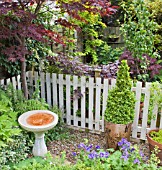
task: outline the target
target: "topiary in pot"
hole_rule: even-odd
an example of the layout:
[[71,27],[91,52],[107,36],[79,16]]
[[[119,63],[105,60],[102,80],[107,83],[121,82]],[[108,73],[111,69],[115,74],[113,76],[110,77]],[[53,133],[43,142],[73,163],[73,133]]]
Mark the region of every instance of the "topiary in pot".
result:
[[129,73],[129,68],[126,60],[122,60],[117,75],[116,85],[113,89],[109,91],[107,102],[107,107],[105,111],[104,117],[105,121],[105,126],[106,146],[108,148],[112,148],[117,149],[117,143],[123,138],[127,138],[127,140],[130,140],[131,126],[132,123],[134,118],[135,102],[135,96],[133,92],[131,90],[132,84]]

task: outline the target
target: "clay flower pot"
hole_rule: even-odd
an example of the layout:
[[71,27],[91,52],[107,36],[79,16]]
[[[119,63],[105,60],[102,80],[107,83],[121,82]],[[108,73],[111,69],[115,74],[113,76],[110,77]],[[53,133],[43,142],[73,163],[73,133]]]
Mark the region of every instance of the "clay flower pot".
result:
[[116,124],[108,122],[105,122],[105,132],[106,144],[106,148],[114,148],[116,151],[118,148],[118,143],[122,138],[126,138],[129,142],[130,141],[131,129],[131,127],[132,123],[126,124],[127,125],[123,124]]
[[147,135],[147,140],[149,144],[150,153],[151,155],[151,151],[153,151],[156,145],[158,148],[159,152],[156,156],[160,159],[160,165],[162,165],[162,144],[159,143],[155,141],[150,137],[150,133],[153,131],[159,132],[158,131],[160,130],[158,129],[153,129],[152,131],[151,129]]

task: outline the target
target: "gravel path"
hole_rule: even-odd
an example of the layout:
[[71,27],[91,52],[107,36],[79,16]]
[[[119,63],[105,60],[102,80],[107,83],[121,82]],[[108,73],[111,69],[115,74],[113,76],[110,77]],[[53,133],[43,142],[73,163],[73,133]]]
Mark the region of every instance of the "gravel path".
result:
[[[78,130],[68,129],[69,136],[67,139],[52,141],[53,142],[48,142],[48,149],[54,157],[55,156],[60,156],[62,152],[65,152],[67,157],[67,160],[72,163],[75,163],[75,160],[72,154],[72,152],[79,152],[78,147],[79,144],[81,143],[85,143],[85,139],[86,141],[87,139],[89,144],[93,144],[93,146],[99,145],[101,148],[105,148],[105,142],[104,133],[100,134],[94,134],[89,132],[85,132]],[[136,142],[138,141],[131,140],[132,145],[133,144],[137,144],[139,147],[139,148],[144,150],[144,152],[145,156],[149,156],[149,148],[147,143],[140,141],[142,142]]]

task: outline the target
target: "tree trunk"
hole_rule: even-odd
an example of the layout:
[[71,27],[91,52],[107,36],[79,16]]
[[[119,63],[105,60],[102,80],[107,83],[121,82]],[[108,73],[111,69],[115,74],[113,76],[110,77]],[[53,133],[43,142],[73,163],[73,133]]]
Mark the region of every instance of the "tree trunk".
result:
[[21,72],[22,86],[23,92],[26,99],[28,99],[28,90],[26,78],[26,63],[25,58],[24,56],[24,61],[21,61]]

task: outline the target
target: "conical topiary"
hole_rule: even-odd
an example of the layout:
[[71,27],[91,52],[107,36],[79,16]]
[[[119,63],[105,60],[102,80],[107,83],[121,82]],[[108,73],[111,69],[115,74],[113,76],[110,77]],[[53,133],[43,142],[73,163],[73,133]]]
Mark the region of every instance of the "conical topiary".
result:
[[132,83],[129,74],[129,68],[126,60],[124,60],[121,62],[121,66],[119,68],[117,75],[116,85],[113,89],[109,91],[108,95],[107,104],[107,109],[106,107],[104,118],[105,116],[105,121],[117,124],[127,124],[132,122],[134,118],[135,100],[135,96],[133,92],[131,90]]

